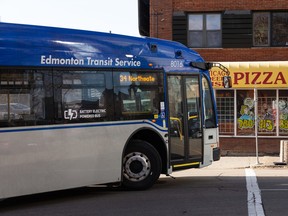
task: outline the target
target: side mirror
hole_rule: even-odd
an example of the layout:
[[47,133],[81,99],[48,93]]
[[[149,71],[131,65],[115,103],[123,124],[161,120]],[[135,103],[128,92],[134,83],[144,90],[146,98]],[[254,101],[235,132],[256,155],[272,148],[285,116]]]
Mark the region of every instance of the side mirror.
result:
[[208,70],[212,68],[213,67],[213,63],[205,62],[190,62],[190,66],[195,67],[193,68],[197,68],[203,70]]
[[224,88],[231,88],[232,86],[232,80],[230,76],[224,76],[223,79],[223,84]]

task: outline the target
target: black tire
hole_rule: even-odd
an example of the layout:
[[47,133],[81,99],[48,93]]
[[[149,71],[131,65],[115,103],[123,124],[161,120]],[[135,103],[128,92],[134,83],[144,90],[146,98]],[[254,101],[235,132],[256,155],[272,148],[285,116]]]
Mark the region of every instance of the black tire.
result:
[[135,190],[142,190],[150,188],[158,179],[160,175],[162,167],[162,164],[160,156],[156,149],[149,143],[145,141],[139,140],[133,140],[129,145],[124,155],[123,162],[123,180],[122,184],[125,188]]

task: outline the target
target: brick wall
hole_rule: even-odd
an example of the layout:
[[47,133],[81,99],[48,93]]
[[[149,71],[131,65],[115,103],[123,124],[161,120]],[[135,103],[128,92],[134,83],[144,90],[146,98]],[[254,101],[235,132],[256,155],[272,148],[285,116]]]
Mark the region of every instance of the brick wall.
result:
[[247,48],[215,49],[194,49],[207,61],[216,61],[220,62],[227,61],[287,61],[288,59],[287,55],[288,51],[288,47],[268,47],[266,48]]
[[[229,137],[221,137],[220,139],[220,143],[221,153],[223,156],[240,155],[255,155],[256,153],[256,140],[255,138],[251,138]],[[279,155],[280,149],[280,138],[259,138],[258,136],[258,151],[259,155]]]
[[224,0],[222,1],[210,0],[150,0],[150,36],[155,37],[172,40],[172,18],[173,12],[204,12],[232,10],[287,10],[288,8],[287,0],[237,0],[239,1],[231,0]]
[[[239,1],[231,0],[222,0],[224,1],[209,0],[150,0],[150,36],[155,37],[172,40],[172,16],[174,12],[187,12],[192,11],[206,12],[213,11],[238,10],[288,10],[288,5],[287,0],[237,0]],[[204,49],[194,49],[207,61],[287,61],[288,47],[263,47],[261,48],[248,48]]]
[[173,0],[150,0],[150,36],[159,38],[171,40],[172,38],[172,19],[173,5],[172,7]]
[[[287,0],[237,0],[239,1],[231,0],[224,0],[220,1],[212,0],[173,0],[173,10],[176,11],[202,11],[200,12],[208,11],[212,11],[235,10],[266,10],[287,9],[288,7]],[[161,0],[151,0],[154,1],[160,1],[161,3]]]

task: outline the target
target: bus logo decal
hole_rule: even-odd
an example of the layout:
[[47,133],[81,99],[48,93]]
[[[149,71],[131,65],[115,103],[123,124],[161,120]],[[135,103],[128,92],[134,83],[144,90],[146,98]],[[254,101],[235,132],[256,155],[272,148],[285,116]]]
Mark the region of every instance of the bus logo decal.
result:
[[64,119],[69,119],[70,120],[78,118],[77,117],[77,111],[72,109],[67,109],[69,110],[65,110],[64,113]]

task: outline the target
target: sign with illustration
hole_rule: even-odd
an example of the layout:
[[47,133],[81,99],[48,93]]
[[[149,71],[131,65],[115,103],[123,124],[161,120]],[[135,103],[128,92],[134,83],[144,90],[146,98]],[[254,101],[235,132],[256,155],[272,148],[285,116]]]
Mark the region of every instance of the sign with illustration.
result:
[[284,100],[280,100],[277,105],[276,99],[270,102],[272,103],[265,103],[258,104],[258,117],[255,116],[255,101],[251,98],[248,97],[243,100],[243,105],[242,103],[239,112],[239,116],[237,120],[238,125],[238,129],[242,130],[253,129],[255,125],[255,119],[259,120],[258,121],[258,132],[273,132],[275,129],[277,123],[276,119],[277,113],[277,107],[278,104],[279,119],[279,129],[282,130],[288,131],[288,101]]
[[276,124],[276,101],[272,101],[272,104],[270,104],[266,102],[262,103],[261,106],[258,106],[259,109],[258,114],[259,118],[258,131],[270,131],[270,132],[274,131]]
[[240,112],[240,116],[238,119],[238,128],[240,129],[253,128],[255,123],[254,118],[254,100],[250,98],[245,98],[242,105],[241,106]]

